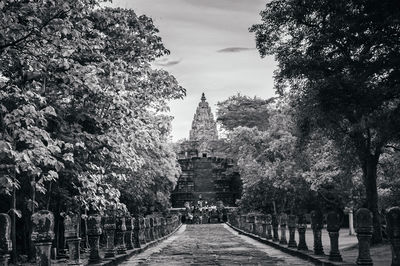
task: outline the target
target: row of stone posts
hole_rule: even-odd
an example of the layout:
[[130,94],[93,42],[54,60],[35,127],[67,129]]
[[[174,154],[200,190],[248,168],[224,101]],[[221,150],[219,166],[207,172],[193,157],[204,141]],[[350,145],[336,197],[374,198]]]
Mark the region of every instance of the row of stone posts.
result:
[[[279,215],[273,214],[261,215],[263,214],[255,214],[239,215],[234,213],[229,215],[229,223],[234,226],[242,230],[247,232],[283,245],[305,251],[309,249],[306,242],[306,234],[307,224],[305,215],[288,215],[284,213]],[[372,237],[373,229],[372,213],[367,208],[362,208],[357,211],[355,216],[356,222],[356,231],[358,240],[359,254],[356,263],[359,265],[374,265],[370,255],[370,242]],[[400,265],[400,207],[393,207],[388,210],[386,216],[387,229],[386,229],[392,248],[392,266]],[[329,211],[326,216],[327,225],[326,227],[330,240],[330,249],[328,257],[329,261],[343,261],[339,249],[339,232],[341,224],[341,216],[336,211]],[[314,241],[313,252],[316,255],[325,255],[322,240],[322,230],[324,227],[324,214],[320,211],[316,210],[311,212],[311,226]],[[298,233],[298,244],[295,238],[296,228]],[[286,237],[287,228],[289,232],[289,241]]]
[[[87,219],[87,229],[88,243],[90,247],[89,260],[89,264],[99,263],[104,259],[100,257],[100,235],[105,234],[106,242],[104,258],[112,258],[119,254],[126,254],[128,250],[139,248],[143,245],[157,240],[173,232],[180,224],[180,218],[177,214],[170,217],[140,217],[137,219],[129,216],[125,217],[90,215]],[[54,216],[52,212],[44,210],[33,214],[31,220],[33,225],[31,238],[36,248],[37,260],[37,265],[42,266],[51,265],[51,249],[53,240],[55,236],[54,231]],[[80,226],[81,217],[76,214],[69,214],[64,217],[64,224],[65,230],[64,234],[69,250],[69,256],[68,265],[83,265],[80,256],[80,242],[81,242],[79,226]],[[12,248],[10,237],[11,227],[11,220],[9,215],[1,213],[0,216],[0,266],[7,266]]]

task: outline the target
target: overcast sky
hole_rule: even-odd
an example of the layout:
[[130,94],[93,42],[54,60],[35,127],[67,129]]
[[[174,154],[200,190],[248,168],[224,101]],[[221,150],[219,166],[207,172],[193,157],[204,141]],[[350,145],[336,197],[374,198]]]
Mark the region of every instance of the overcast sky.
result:
[[266,98],[274,96],[273,81],[273,74],[276,64],[272,58],[261,59],[255,47],[254,35],[247,30],[251,25],[260,21],[259,13],[264,7],[267,0],[114,0],[113,5],[134,9],[137,15],[145,14],[151,17],[158,28],[164,44],[172,52],[169,56],[159,60],[157,65],[167,70],[176,77],[181,86],[185,87],[188,95],[183,100],[171,102],[171,113],[174,117],[172,134],[173,140],[188,138],[193,116],[203,91],[215,115],[216,103],[226,99],[230,96],[239,92],[246,95]]

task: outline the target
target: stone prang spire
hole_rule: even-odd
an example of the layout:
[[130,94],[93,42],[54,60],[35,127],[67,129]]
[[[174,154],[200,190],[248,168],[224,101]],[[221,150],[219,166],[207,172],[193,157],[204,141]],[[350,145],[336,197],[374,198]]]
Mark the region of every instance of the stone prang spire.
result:
[[202,141],[217,140],[218,136],[216,124],[208,102],[206,102],[205,94],[202,93],[201,101],[198,106],[192,123],[192,127],[190,131],[190,135],[189,140],[194,141]]

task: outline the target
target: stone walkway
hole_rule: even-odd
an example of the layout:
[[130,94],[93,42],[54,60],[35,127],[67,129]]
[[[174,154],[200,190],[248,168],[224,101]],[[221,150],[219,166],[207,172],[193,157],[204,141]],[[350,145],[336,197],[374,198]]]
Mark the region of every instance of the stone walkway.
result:
[[204,224],[202,225],[183,225],[179,231],[174,235],[156,246],[140,254],[133,257],[129,260],[121,264],[124,265],[269,265],[274,266],[299,265],[306,266],[315,264],[290,256],[278,250],[274,249],[245,236],[239,234],[224,224]]

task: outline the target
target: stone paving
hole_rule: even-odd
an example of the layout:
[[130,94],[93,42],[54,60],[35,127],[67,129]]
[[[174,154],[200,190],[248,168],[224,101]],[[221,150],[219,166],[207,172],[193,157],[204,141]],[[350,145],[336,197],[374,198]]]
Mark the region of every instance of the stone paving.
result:
[[239,234],[224,224],[204,224],[202,225],[183,225],[179,231],[174,235],[153,248],[133,257],[129,260],[122,263],[122,265],[269,265],[273,266],[284,265],[303,265],[301,266],[315,265],[310,262],[294,257],[292,257],[280,251],[265,245],[245,236]]

